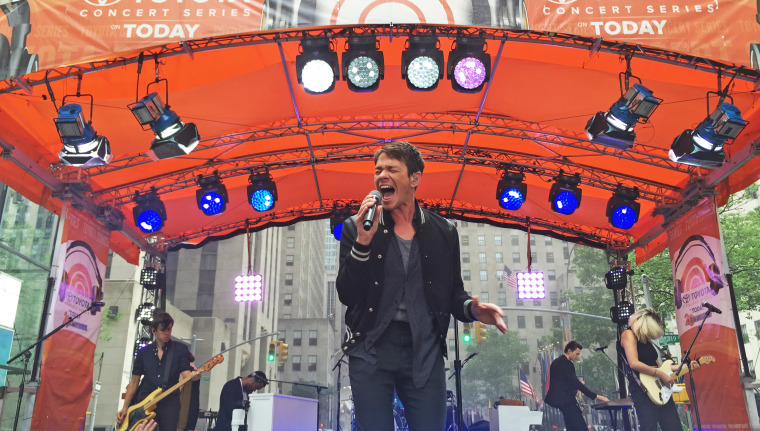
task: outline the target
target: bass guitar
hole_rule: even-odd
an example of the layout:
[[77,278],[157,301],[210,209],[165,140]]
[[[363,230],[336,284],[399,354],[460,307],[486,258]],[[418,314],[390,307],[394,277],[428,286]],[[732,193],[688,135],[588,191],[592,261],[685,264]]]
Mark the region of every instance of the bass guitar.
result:
[[[640,374],[639,377],[642,389],[646,392],[652,402],[658,405],[664,405],[669,401],[673,393],[681,392],[685,387],[674,385],[668,388],[660,379],[650,375]],[[672,360],[667,360],[657,369],[662,373],[669,375],[674,374],[670,367],[674,364]],[[714,356],[703,356],[697,359],[700,366],[715,361]],[[688,373],[688,367],[684,366],[679,374],[673,378],[680,377]],[[655,374],[661,375],[659,372]]]
[[193,372],[173,386],[165,391],[160,388],[155,390],[139,403],[129,407],[128,411],[118,431],[131,431],[139,424],[145,421],[152,419],[156,416],[155,409],[157,404],[167,396],[182,386],[194,377],[203,372],[209,370],[219,363],[223,362],[223,355],[217,355],[204,363],[202,367]]

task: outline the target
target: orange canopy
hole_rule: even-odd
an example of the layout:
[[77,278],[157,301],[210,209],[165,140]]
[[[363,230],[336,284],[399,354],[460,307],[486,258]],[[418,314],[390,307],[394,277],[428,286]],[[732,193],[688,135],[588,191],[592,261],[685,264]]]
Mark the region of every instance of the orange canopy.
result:
[[[406,139],[421,149],[427,163],[417,195],[421,203],[450,217],[513,227],[602,248],[625,249],[644,247],[643,259],[662,249],[657,239],[666,220],[714,190],[720,202],[759,178],[755,154],[760,125],[757,100],[758,71],[742,66],[640,46],[562,34],[483,28],[415,25],[399,26],[380,25],[305,29],[224,36],[160,46],[143,51],[142,75],[137,75],[139,52],[29,74],[20,79],[0,81],[0,143],[5,161],[0,162],[0,179],[37,203],[58,212],[62,198],[70,198],[104,220],[117,221],[124,214],[122,233],[113,235],[112,248],[135,263],[138,248],[179,247],[264,227],[329,216],[337,209],[357,204],[372,188],[372,153],[389,140]],[[483,91],[474,94],[456,93],[445,77],[434,91],[413,92],[401,78],[401,56],[410,33],[435,33],[445,54],[458,34],[477,34],[486,38],[492,61],[492,77]],[[341,81],[327,94],[307,94],[296,80],[295,61],[302,38],[330,36],[340,57],[348,34],[375,32],[385,59],[385,76],[376,92],[354,93]],[[726,164],[713,170],[677,164],[667,157],[673,139],[685,129],[695,127],[716,106],[718,92],[729,83],[732,102],[750,124],[727,149]],[[168,101],[183,121],[197,124],[202,141],[190,155],[153,162],[146,154],[154,135],[141,129],[127,106],[143,95],[155,76],[168,79]],[[636,126],[637,143],[626,151],[589,141],[583,130],[590,116],[606,110],[620,97],[620,73],[626,70],[626,57],[630,58],[631,72],[663,102],[647,123]],[[57,157],[62,145],[53,122],[64,95],[68,103],[80,100],[87,113],[90,100],[75,98],[81,74],[81,93],[94,96],[93,127],[110,141],[114,159],[108,166],[80,169],[61,166]],[[155,189],[167,207],[167,221],[159,234],[147,239],[136,231],[131,217],[134,193]],[[618,184],[640,189],[641,217],[628,232],[611,227],[605,215],[606,204]],[[552,212],[548,199],[550,186],[560,170],[568,174],[580,173],[583,196],[580,208],[568,217]],[[503,165],[525,170],[528,200],[517,212],[502,210],[494,196]],[[205,216],[196,208],[197,177],[217,172],[227,188],[230,202],[224,215]],[[249,173],[266,170],[274,177],[280,197],[272,211],[257,214],[246,201]],[[151,86],[162,95],[163,83]]]

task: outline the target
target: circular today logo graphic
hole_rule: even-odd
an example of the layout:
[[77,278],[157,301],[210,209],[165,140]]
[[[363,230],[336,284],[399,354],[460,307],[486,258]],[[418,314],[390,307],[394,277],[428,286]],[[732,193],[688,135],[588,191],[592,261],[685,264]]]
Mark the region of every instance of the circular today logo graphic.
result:
[[551,3],[559,5],[568,5],[573,3],[577,1],[575,0],[546,0],[549,1]]
[[105,7],[114,5],[120,2],[122,0],[83,0],[88,4],[98,7]]

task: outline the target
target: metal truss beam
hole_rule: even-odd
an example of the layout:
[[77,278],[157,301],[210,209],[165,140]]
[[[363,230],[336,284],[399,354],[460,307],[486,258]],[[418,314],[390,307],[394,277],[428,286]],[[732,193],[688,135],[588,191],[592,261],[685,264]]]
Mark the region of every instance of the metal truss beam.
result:
[[[438,213],[447,218],[487,223],[495,226],[518,229],[526,231],[530,225],[531,232],[603,249],[625,249],[630,243],[631,238],[629,234],[605,228],[593,228],[567,223],[559,223],[539,218],[516,216],[504,211],[497,211],[464,202],[452,202],[448,200],[419,200],[420,205]],[[348,208],[352,212],[358,211],[358,205],[352,201],[323,199],[323,207],[317,201],[305,203],[299,206],[263,214],[259,217],[242,220],[227,224],[213,226],[186,232],[179,236],[165,238],[165,245],[169,250],[188,247],[188,243],[199,238],[205,239],[196,246],[201,246],[208,241],[225,238],[249,231],[256,231],[275,226],[282,226],[305,220],[322,219],[345,212]]]
[[536,31],[439,25],[407,24],[380,24],[333,27],[316,29],[296,29],[211,37],[195,40],[167,44],[128,55],[50,69],[25,75],[21,78],[7,79],[0,82],[0,94],[22,90],[56,81],[94,72],[137,63],[140,54],[158,59],[181,55],[196,55],[201,52],[264,44],[295,42],[312,37],[328,37],[334,39],[347,39],[351,34],[373,33],[377,38],[407,37],[414,34],[428,34],[454,39],[461,35],[477,35],[486,39],[507,41],[513,43],[532,43],[573,48],[597,52],[607,52],[671,64],[710,73],[735,75],[736,79],[758,82],[760,72],[749,67],[630,43],[619,43],[596,38],[544,31]]

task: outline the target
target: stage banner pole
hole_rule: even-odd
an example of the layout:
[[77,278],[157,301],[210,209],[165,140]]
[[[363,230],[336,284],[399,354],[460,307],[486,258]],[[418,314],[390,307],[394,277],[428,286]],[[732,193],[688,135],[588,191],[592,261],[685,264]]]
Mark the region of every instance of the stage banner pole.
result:
[[[94,353],[101,322],[101,309],[95,308],[83,314],[44,342],[39,386],[31,426],[33,430],[77,431],[83,428],[92,390]],[[51,297],[50,312],[46,321],[46,333],[59,326],[70,318],[90,307],[92,301],[101,301],[103,297],[105,267],[108,256],[110,233],[87,213],[75,209],[66,201],[62,210],[63,229],[57,263],[56,280]]]
[[[697,369],[693,375],[701,421],[703,429],[720,430],[751,430],[742,386],[737,333],[734,323],[730,287],[724,275],[728,266],[724,258],[723,246],[714,198],[710,197],[704,199],[696,206],[668,226],[667,234],[674,281],[675,312],[682,352],[690,344],[707,312],[702,303],[706,301],[721,310],[721,314],[712,313],[703,328],[692,350],[692,360],[707,355],[713,356],[715,361]],[[694,400],[693,389],[687,384],[690,400]]]

